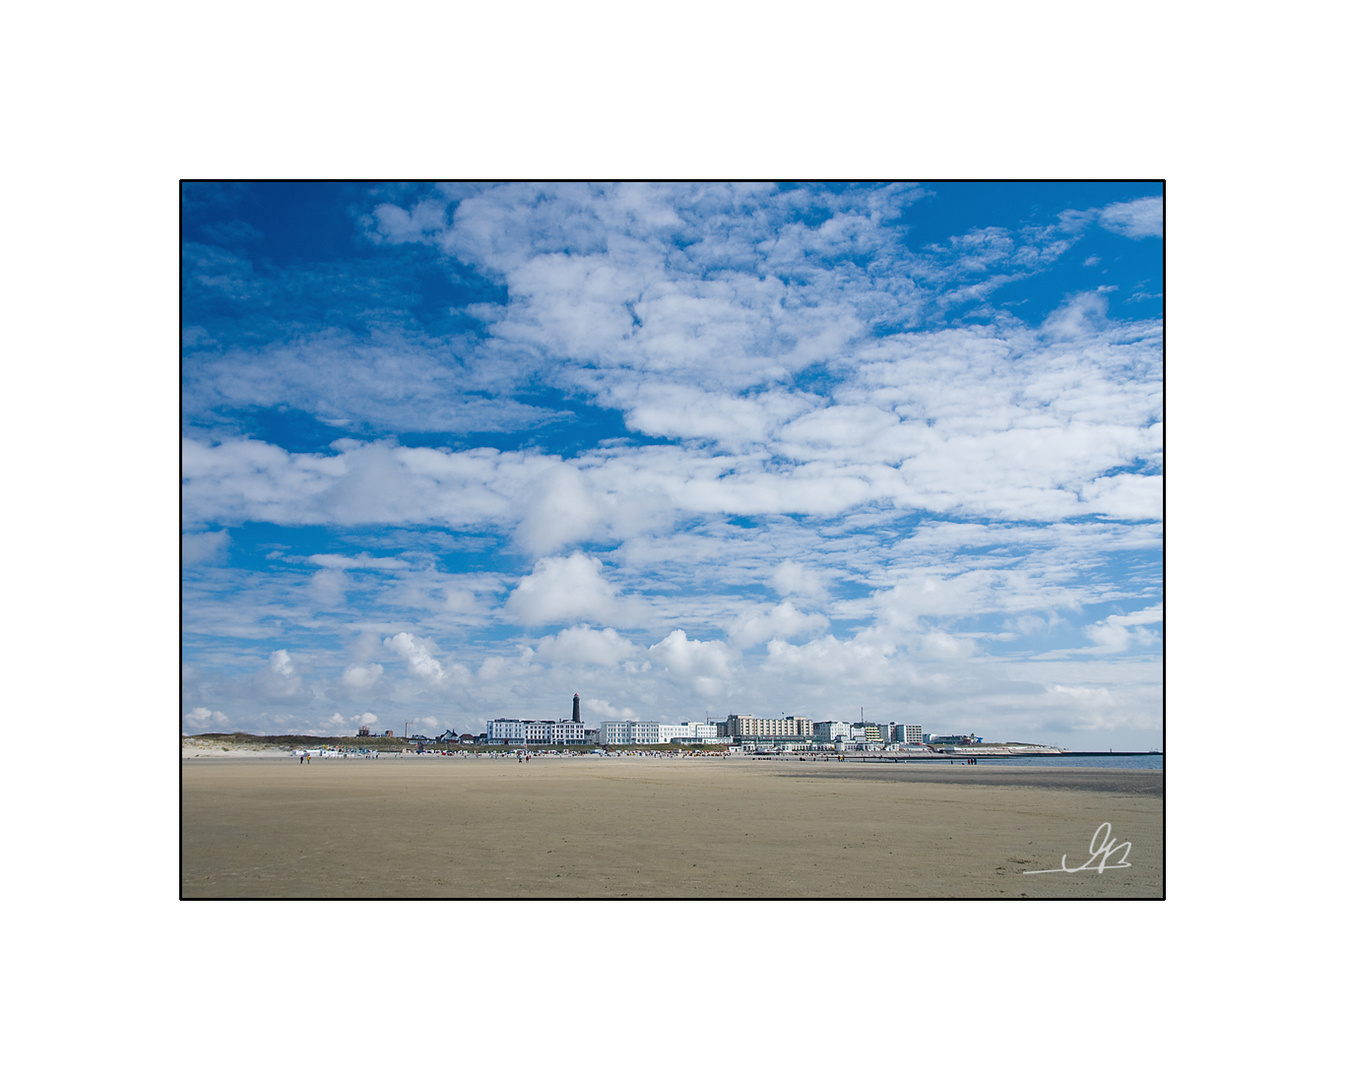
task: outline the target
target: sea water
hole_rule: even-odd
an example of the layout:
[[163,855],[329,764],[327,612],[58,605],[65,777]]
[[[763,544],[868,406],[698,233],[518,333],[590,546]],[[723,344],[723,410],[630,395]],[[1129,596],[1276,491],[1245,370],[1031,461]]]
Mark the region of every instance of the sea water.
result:
[[[1036,766],[1082,767],[1163,770],[1163,755],[1117,756],[1102,754],[1101,755],[1059,756],[1054,755],[1026,757],[979,757],[979,763]],[[976,757],[975,752],[969,752],[968,757]]]

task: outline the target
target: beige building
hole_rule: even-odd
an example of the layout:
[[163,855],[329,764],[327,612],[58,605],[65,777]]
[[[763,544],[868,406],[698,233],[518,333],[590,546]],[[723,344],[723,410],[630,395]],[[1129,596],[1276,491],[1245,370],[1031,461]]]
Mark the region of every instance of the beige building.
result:
[[807,717],[788,716],[784,717],[757,717],[750,715],[729,714],[728,719],[728,735],[736,740],[762,738],[795,738],[810,739],[812,735],[812,724]]

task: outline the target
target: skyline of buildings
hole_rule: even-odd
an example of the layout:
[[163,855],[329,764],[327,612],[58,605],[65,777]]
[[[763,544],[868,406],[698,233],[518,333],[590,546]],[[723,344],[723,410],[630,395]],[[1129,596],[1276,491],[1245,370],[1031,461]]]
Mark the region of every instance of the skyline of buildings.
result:
[[574,693],[571,718],[553,719],[499,718],[487,721],[484,736],[489,743],[508,745],[578,745],[759,744],[811,744],[863,743],[885,745],[956,744],[981,740],[971,735],[938,736],[923,732],[920,725],[908,724],[848,723],[832,721],[814,722],[804,716],[759,717],[748,713],[731,713],[724,720],[689,721],[673,724],[632,719],[600,720],[594,727],[586,728],[580,720],[580,695]]

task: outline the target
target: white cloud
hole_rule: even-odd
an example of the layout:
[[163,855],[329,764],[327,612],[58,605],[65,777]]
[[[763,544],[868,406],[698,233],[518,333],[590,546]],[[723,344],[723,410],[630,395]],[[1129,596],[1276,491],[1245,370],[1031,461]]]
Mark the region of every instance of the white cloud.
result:
[[1123,652],[1131,646],[1132,636],[1127,628],[1111,620],[1106,620],[1102,623],[1097,624],[1085,628],[1085,634],[1104,652]]
[[943,631],[932,631],[925,634],[921,642],[920,648],[923,655],[938,661],[965,660],[975,653],[975,642],[967,638],[956,637]]
[[1162,237],[1164,233],[1164,201],[1162,197],[1156,196],[1111,204],[1102,210],[1099,216],[1099,223],[1105,228],[1132,239],[1140,239],[1148,237]]
[[213,711],[204,707],[196,707],[184,716],[184,727],[197,732],[208,731],[218,733],[227,732],[230,721],[227,715],[219,711]]
[[226,560],[231,537],[226,529],[213,532],[183,533],[181,543],[181,552],[182,564],[184,568],[202,565],[222,565]]
[[642,385],[613,396],[622,399],[636,397],[635,401],[624,405],[626,421],[629,429],[651,435],[687,440],[706,439],[734,451],[769,442],[781,423],[805,410],[812,403],[807,397],[777,392],[745,397],[723,392],[713,393],[698,388],[669,383],[655,386]]
[[1164,479],[1159,475],[1119,474],[1090,481],[1082,487],[1080,497],[1082,503],[1088,512],[1132,520],[1150,520],[1163,517]]
[[404,631],[385,639],[383,644],[403,658],[413,673],[427,682],[437,684],[443,681],[445,677],[443,666],[432,654],[428,645],[411,634]]
[[723,642],[690,639],[682,629],[673,631],[661,641],[649,648],[649,655],[653,663],[664,668],[700,696],[714,696],[722,693],[733,671],[739,654]]
[[367,223],[368,234],[374,239],[396,243],[407,242],[430,242],[445,226],[445,204],[438,200],[426,199],[416,204],[410,212],[392,204],[385,203],[376,207]]
[[1150,625],[1163,622],[1162,605],[1156,605],[1139,612],[1109,615],[1105,620],[1084,628],[1084,633],[1097,647],[1096,651],[1111,653],[1123,652],[1132,648],[1157,645],[1161,640],[1159,632],[1149,629]]
[[823,614],[802,612],[787,600],[772,607],[758,607],[737,616],[730,626],[730,638],[737,648],[747,648],[774,638],[787,640],[826,629],[830,621]]
[[1096,335],[1104,326],[1108,309],[1108,303],[1103,290],[1078,293],[1069,298],[1067,302],[1052,313],[1043,323],[1043,333],[1055,341],[1070,340]]
[[603,579],[603,564],[598,558],[575,552],[567,556],[542,558],[535,566],[532,573],[521,580],[506,602],[505,615],[524,626],[582,622],[586,620],[613,621],[621,617],[624,605],[619,602],[614,587]]
[[636,653],[636,647],[612,628],[596,630],[586,626],[566,628],[555,636],[543,638],[537,645],[537,656],[553,666],[590,665],[613,667]]
[[309,555],[307,561],[327,569],[336,570],[373,569],[380,570],[404,570],[410,568],[410,564],[403,559],[387,557],[376,557],[363,554],[355,557],[330,554]]
[[602,510],[586,484],[584,475],[572,464],[557,464],[542,471],[528,487],[522,497],[524,508],[516,534],[525,550],[536,555],[547,554],[592,538],[598,531],[603,518]]
[[378,715],[372,712],[366,712],[345,717],[337,711],[329,718],[309,730],[306,734],[323,735],[345,735],[356,736],[361,726],[368,726],[372,734],[382,734],[378,729]]
[[640,714],[629,706],[615,706],[604,698],[582,698],[582,718],[586,720],[597,719],[613,719],[636,720],[641,719]]
[[798,690],[808,687],[831,687],[844,680],[847,684],[869,687],[889,686],[893,684],[895,670],[891,646],[870,635],[858,636],[844,642],[829,634],[799,646],[773,639],[768,645],[768,656],[764,671]]
[[345,605],[346,592],[349,582],[343,570],[318,570],[310,579],[309,592],[318,603],[329,608],[337,608]]
[[343,672],[341,679],[342,685],[357,691],[367,690],[380,680],[384,670],[381,664],[374,663],[348,666]]
[[281,649],[271,652],[266,666],[254,676],[254,683],[264,700],[276,701],[293,698],[300,694],[303,688],[303,681],[287,649]]
[[823,574],[817,570],[790,559],[785,559],[772,573],[772,585],[781,596],[796,596],[814,599],[824,598],[828,591],[827,581]]

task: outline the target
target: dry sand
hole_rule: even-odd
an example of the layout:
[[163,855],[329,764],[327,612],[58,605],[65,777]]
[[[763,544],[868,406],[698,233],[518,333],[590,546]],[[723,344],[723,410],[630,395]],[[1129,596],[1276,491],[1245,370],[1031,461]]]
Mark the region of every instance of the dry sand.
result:
[[[1163,772],[1147,770],[945,764],[867,764],[729,759],[583,758],[486,759],[427,757],[297,760],[228,755],[182,760],[182,897],[721,898],[1077,897],[1160,898],[1163,894]],[[1021,872],[1088,863],[1091,838],[1105,821],[1115,842],[1130,841],[1130,855],[1113,854],[1105,871],[1026,875]]]

